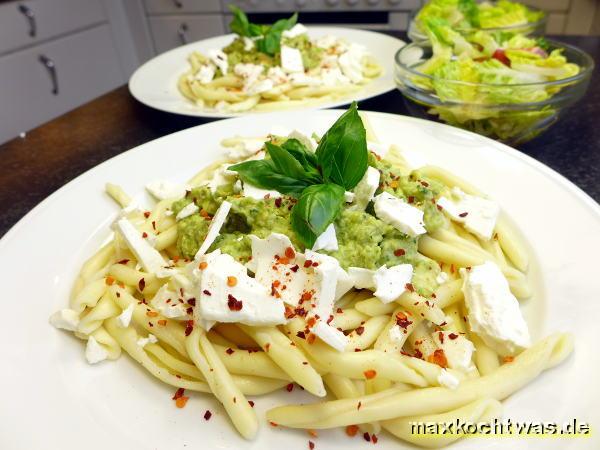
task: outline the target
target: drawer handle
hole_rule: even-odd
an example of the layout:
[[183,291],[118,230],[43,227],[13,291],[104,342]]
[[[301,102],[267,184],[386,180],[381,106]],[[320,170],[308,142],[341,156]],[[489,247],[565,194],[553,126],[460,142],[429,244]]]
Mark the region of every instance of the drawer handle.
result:
[[182,2],[179,0],[173,0],[174,5],[178,8],[182,8],[183,6]]
[[30,37],[36,37],[37,31],[37,27],[36,20],[35,16],[33,12],[29,7],[24,4],[20,4],[17,9],[27,18],[29,25],[29,33]]
[[177,32],[178,35],[180,40],[181,44],[184,45],[188,43],[187,35],[188,27],[186,23],[182,23],[179,28]]
[[57,76],[56,70],[56,66],[53,60],[48,57],[44,55],[40,55],[39,60],[46,68],[48,72],[51,79],[52,87],[52,92],[54,95],[58,95],[59,91]]

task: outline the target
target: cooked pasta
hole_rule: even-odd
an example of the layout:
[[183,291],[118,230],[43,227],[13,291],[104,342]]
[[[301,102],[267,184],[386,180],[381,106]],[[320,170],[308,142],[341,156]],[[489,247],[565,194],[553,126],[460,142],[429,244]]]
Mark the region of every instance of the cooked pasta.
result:
[[[176,406],[185,406],[184,390],[213,396],[219,401],[236,431],[252,440],[264,419],[256,415],[247,396],[261,396],[296,383],[317,399],[314,404],[277,406],[267,412],[266,420],[283,427],[313,429],[341,427],[375,436],[384,431],[404,441],[427,447],[441,447],[459,439],[457,435],[434,439],[412,434],[410,422],[460,419],[484,422],[500,416],[502,401],[536,378],[540,373],[561,363],[574,348],[571,335],[556,333],[532,344],[516,298],[524,299],[533,293],[527,279],[528,250],[504,216],[486,229],[461,219],[479,214],[476,205],[490,208],[491,202],[466,182],[431,165],[397,176],[398,146],[388,155],[369,155],[369,166],[350,196],[340,188],[345,201],[332,223],[337,245],[323,244],[324,231],[308,249],[287,215],[302,202],[302,196],[285,195],[254,185],[233,169],[248,161],[265,161],[267,168],[283,148],[309,162],[316,142],[321,153],[330,136],[305,136],[294,133],[294,137],[268,136],[269,141],[247,154],[239,151],[248,139],[236,137],[224,142],[225,148],[237,150],[237,156],[209,166],[194,177],[181,195],[154,192],[159,201],[150,210],[133,209],[131,199],[119,186],[108,184],[107,191],[123,209],[113,226],[115,236],[84,264],[74,286],[69,308],[55,313],[50,322],[86,340],[86,357],[90,363],[119,358],[122,350],[156,378],[176,389]],[[409,207],[422,212],[421,234],[396,221],[394,211]],[[478,312],[485,307],[487,314],[508,314],[498,318],[504,329],[498,331]],[[370,171],[378,176],[371,192],[364,184]],[[261,216],[268,216],[266,229],[257,229]],[[366,195],[367,210],[356,197]],[[232,77],[226,82],[236,86],[239,81]],[[504,302],[499,313],[493,302]],[[396,209],[384,209],[389,201]]]

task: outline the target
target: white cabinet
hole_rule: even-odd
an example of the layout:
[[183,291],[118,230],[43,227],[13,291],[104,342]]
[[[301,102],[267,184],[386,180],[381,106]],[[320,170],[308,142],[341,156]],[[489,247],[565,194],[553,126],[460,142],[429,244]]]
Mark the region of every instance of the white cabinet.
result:
[[174,16],[162,16],[150,17],[148,20],[153,39],[156,52],[161,53],[172,48],[206,38],[213,37],[224,33],[224,28],[221,15],[211,14],[204,14],[202,15]]

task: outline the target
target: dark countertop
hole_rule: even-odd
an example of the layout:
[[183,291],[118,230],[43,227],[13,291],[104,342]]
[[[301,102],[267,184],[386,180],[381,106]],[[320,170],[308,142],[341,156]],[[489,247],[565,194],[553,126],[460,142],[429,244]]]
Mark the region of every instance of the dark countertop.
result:
[[[177,116],[150,109],[134,101],[125,85],[27,133],[25,138],[17,138],[0,146],[1,169],[0,174],[0,236],[43,199],[83,172],[120,153],[155,138],[209,121],[204,119]],[[587,95],[547,132],[533,141],[523,145],[520,150],[546,164],[572,181],[596,200],[600,202],[600,75],[597,69],[593,75]],[[401,95],[397,90],[360,103],[360,109],[403,114],[408,114]],[[580,47],[592,55],[595,61],[600,61],[600,37],[563,37],[559,38],[567,43]]]

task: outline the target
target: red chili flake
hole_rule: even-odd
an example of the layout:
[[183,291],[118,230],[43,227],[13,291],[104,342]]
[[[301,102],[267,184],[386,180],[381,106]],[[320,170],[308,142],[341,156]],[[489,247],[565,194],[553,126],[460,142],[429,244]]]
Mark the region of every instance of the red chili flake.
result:
[[460,213],[459,216],[460,217],[462,218],[467,216],[468,214],[468,212],[462,212],[464,213]]
[[142,235],[143,238],[147,238],[148,236],[149,235],[145,232],[143,232]]
[[145,213],[143,214],[146,219],[150,216],[151,213],[149,211],[145,211],[147,212],[143,212]]
[[187,303],[192,306],[196,306],[196,300],[195,298],[191,298],[187,300]]
[[156,317],[158,316],[158,312],[154,311],[147,311],[146,314],[148,317]]
[[317,432],[316,431],[316,430],[311,429],[307,429],[308,434],[312,436],[313,437],[317,438],[318,436]]
[[358,352],[363,351],[359,348],[355,348],[354,351],[354,352]]
[[294,311],[290,306],[286,305],[285,308],[285,315],[286,319],[289,319],[294,317],[295,316],[295,312]]
[[154,230],[156,230],[156,223],[157,222],[153,221],[151,223]]
[[140,291],[143,291],[145,287],[146,283],[144,278],[141,278],[138,283],[138,287]]
[[274,203],[277,208],[281,207],[282,203],[282,199],[283,198],[279,197],[275,199]]
[[182,388],[177,389],[177,390],[172,398],[173,400],[177,400],[177,399],[182,397],[184,394],[185,390],[186,389]]
[[207,268],[208,264],[207,262],[203,261],[201,262],[200,262],[198,267],[199,267],[200,270],[203,270]]
[[189,336],[192,333],[194,325],[194,321],[192,320],[188,320],[186,324],[185,332],[185,336]]
[[437,349],[427,358],[429,362],[433,363],[443,368],[447,368],[448,366],[448,362],[444,352],[443,349]]
[[438,338],[439,338],[441,344],[445,343],[444,342],[444,334],[441,330],[438,334]]
[[336,309],[336,313],[341,314],[343,313],[343,309],[339,307]]
[[436,208],[440,211],[444,210],[443,209],[443,207],[441,205],[437,204],[436,203]]
[[240,311],[243,307],[243,303],[241,300],[237,300],[235,297],[230,294],[228,294],[228,306],[231,311]]
[[312,267],[318,267],[319,265],[319,263],[317,262],[312,262]]
[[237,285],[237,278],[234,276],[228,276],[227,279],[227,284],[229,287],[233,287]]
[[377,436],[374,433],[371,437],[373,444],[377,444],[378,440]]
[[375,378],[377,374],[376,370],[372,369],[369,369],[363,373],[366,379],[371,379]]
[[163,319],[157,321],[158,325],[162,326],[166,326],[167,324],[167,320]]
[[296,266],[291,267],[291,271],[295,273],[299,270],[299,265],[294,265]]
[[210,411],[211,410],[206,410],[206,411],[203,417],[207,421],[211,418],[212,414]]
[[368,442],[372,441],[371,440],[371,438],[368,432],[365,432],[363,435],[364,440],[366,440]]
[[192,308],[191,306],[187,308],[186,311],[187,314],[192,315],[193,313],[193,306]]
[[509,58],[507,57],[504,49],[500,48],[499,48],[494,51],[492,58],[497,60],[499,61],[503,64],[509,67],[511,66],[511,62]]
[[266,343],[265,346],[265,352],[269,352],[269,350],[271,345],[270,343]]
[[312,261],[310,260],[306,260],[303,266],[306,268],[307,268],[311,267],[312,263]]
[[407,291],[414,292],[414,290],[415,290],[413,285],[411,284],[413,283],[406,283],[405,287]]
[[308,446],[310,450],[313,450],[315,448],[315,444],[313,442],[309,440],[308,442]]
[[293,388],[294,388],[294,384],[292,383],[290,383],[286,385],[286,389],[288,392],[292,392]]
[[307,291],[303,292],[302,297],[301,295],[301,300],[302,302],[311,300],[312,296],[312,293],[310,292],[305,292]]
[[410,324],[414,323],[408,319],[407,315],[402,312],[400,312],[396,314],[396,324],[402,328],[407,328]]
[[404,249],[399,248],[394,251],[394,255],[397,257],[403,256],[406,253]]
[[332,315],[330,315],[326,322],[328,325],[334,320],[334,316]]
[[175,402],[177,408],[184,408],[186,405],[189,399],[189,397],[185,396],[181,396],[183,397],[178,398]]
[[414,355],[413,356],[419,359],[423,359],[423,355],[421,351],[419,349],[415,349],[414,351]]
[[254,401],[250,400],[248,400],[249,405],[252,407],[254,407],[255,404]]
[[364,327],[362,326],[360,326],[355,329],[356,334],[360,335],[359,336],[363,334],[364,330]]
[[212,295],[210,291],[206,290],[203,290],[203,293],[208,296],[211,296]]
[[236,397],[233,397],[233,402],[234,404],[238,401],[236,401]]
[[420,184],[424,186],[424,187],[428,187],[429,185],[430,184],[425,181],[422,181],[421,179]]
[[113,277],[109,276],[107,278],[106,276],[105,283],[110,286],[114,284],[115,280]]
[[121,294],[118,292],[116,292],[117,299],[118,298],[120,298]]
[[296,255],[294,249],[291,247],[287,247],[285,250],[285,256],[291,259],[295,258]]
[[230,348],[227,348],[226,351],[227,354],[230,355],[234,353],[234,350]]
[[307,314],[307,313],[306,309],[302,307],[297,307],[295,311],[296,314],[301,317],[305,317]]
[[361,410],[360,409],[362,405],[362,403],[360,400],[357,405],[357,410]]
[[276,427],[279,425],[275,422],[271,421],[269,421],[269,424],[274,427]]
[[506,356],[504,357],[503,358],[503,362],[506,363],[510,363],[514,361],[514,356]]
[[413,197],[415,196],[409,196],[408,199],[407,198],[409,204],[415,203],[414,202],[415,198]]
[[357,433],[359,431],[359,427],[356,425],[348,425],[345,430],[346,434],[351,437],[354,437]]
[[311,334],[308,335],[307,340],[307,341],[309,344],[313,344],[314,343],[316,339],[316,335],[311,333]]
[[120,264],[124,265],[128,263],[129,261],[129,259],[123,259],[119,261],[118,260],[118,264]]
[[459,337],[458,334],[452,333],[451,333],[448,335],[449,339],[454,340],[458,338]]

